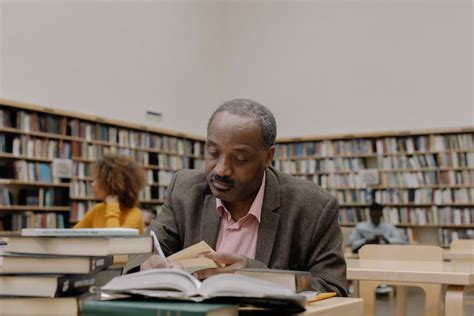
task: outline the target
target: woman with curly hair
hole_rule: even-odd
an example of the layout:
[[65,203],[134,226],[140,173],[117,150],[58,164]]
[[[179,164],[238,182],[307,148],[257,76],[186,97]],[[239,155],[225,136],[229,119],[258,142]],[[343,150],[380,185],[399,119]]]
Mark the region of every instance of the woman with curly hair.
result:
[[90,209],[81,221],[76,224],[73,228],[104,228],[118,227],[137,228],[142,235],[144,229],[144,222],[141,210],[137,207],[138,203],[140,189],[143,187],[145,180],[144,172],[140,165],[127,157],[114,155],[106,155],[96,163],[93,170],[94,180],[92,185],[96,198],[103,201]]

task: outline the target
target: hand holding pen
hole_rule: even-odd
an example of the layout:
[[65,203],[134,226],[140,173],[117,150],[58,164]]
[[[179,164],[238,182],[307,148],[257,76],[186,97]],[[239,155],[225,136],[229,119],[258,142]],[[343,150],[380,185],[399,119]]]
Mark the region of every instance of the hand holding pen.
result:
[[171,264],[167,261],[166,257],[163,252],[158,239],[156,235],[153,231],[150,231],[150,235],[153,240],[154,247],[158,255],[153,255],[148,258],[145,262],[141,264],[140,269],[141,271],[160,268],[172,268],[183,269],[182,265],[178,263],[171,263]]
[[165,266],[168,268],[170,268],[170,267],[166,258],[166,257],[163,252],[161,246],[157,237],[154,231],[150,230],[150,234],[153,239],[153,241],[154,247],[158,254],[164,261]]

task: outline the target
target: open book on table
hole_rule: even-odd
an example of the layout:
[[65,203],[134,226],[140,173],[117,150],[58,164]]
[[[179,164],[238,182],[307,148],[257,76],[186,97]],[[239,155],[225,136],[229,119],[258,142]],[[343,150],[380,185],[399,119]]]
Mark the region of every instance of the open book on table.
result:
[[170,299],[185,300],[199,302],[211,299],[233,298],[240,302],[250,302],[250,304],[261,303],[270,305],[279,304],[282,306],[296,306],[299,310],[303,310],[306,303],[306,297],[295,293],[289,289],[270,282],[235,274],[220,274],[212,276],[201,282],[195,278],[188,272],[176,269],[154,269],[121,276],[115,278],[100,289],[108,293],[124,293],[164,299]]

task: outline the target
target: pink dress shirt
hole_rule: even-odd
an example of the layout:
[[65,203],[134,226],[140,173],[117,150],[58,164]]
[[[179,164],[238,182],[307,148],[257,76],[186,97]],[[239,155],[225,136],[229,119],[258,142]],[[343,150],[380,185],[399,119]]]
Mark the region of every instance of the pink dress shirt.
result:
[[216,198],[216,210],[221,218],[220,226],[216,246],[216,251],[241,255],[245,256],[251,259],[255,259],[257,239],[263,202],[265,189],[266,174],[264,173],[261,186],[250,208],[248,213],[236,222],[232,218],[230,212],[226,209],[223,203],[220,199]]

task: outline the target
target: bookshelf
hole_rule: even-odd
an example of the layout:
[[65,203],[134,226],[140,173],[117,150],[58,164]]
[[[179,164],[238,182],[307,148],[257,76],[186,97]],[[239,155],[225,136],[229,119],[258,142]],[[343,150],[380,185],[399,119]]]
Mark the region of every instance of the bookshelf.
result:
[[0,235],[9,235],[17,233],[22,227],[70,227],[80,219],[90,207],[96,203],[91,186],[93,179],[91,174],[93,162],[108,152],[131,156],[145,168],[147,182],[145,187],[140,193],[140,207],[144,211],[145,221],[149,222],[159,210],[165,196],[167,187],[174,172],[186,168],[203,168],[204,138],[188,134],[87,115],[59,110],[32,104],[0,99]]
[[342,226],[352,227],[357,223],[368,219],[368,208],[374,195],[376,202],[384,205],[384,220],[397,226],[409,242],[447,246],[453,238],[474,238],[474,127],[462,128],[374,133],[296,138],[278,139],[274,163],[277,169],[317,183],[337,197],[341,207],[339,221]]

